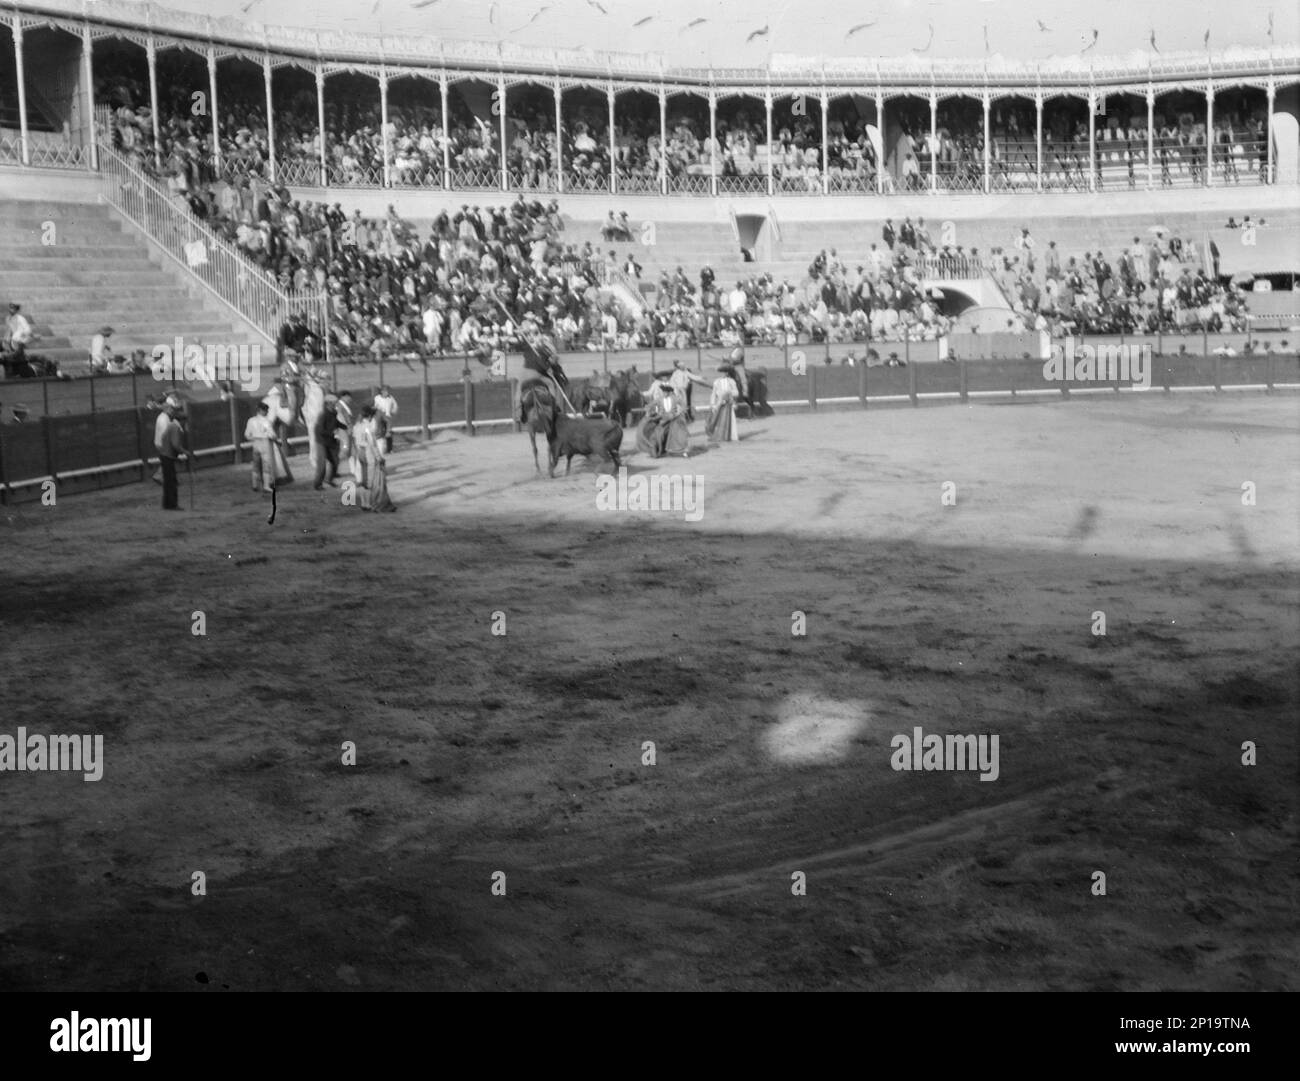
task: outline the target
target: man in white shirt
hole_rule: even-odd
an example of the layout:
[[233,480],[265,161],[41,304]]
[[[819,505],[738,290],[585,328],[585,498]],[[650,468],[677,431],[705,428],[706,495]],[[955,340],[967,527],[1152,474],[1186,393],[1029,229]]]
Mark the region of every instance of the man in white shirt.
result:
[[256,492],[264,490],[269,491],[275,488],[274,458],[276,435],[273,424],[269,416],[269,407],[265,401],[258,404],[258,411],[247,421],[244,432],[244,440],[252,444],[252,490]]
[[873,282],[879,279],[886,261],[886,257],[885,253],[878,249],[876,244],[872,242],[868,257],[868,264],[870,276]]
[[376,411],[377,418],[382,418],[382,435],[384,442],[384,449],[386,454],[391,454],[393,449],[393,426],[398,410],[398,405],[388,386],[384,386],[372,402]]
[[685,403],[686,419],[689,423],[694,419],[694,415],[691,400],[691,388],[694,383],[707,387],[711,386],[710,382],[690,371],[683,360],[677,358],[674,362],[674,369],[669,378],[669,382],[679,401]]
[[163,509],[179,509],[176,464],[179,459],[187,454],[183,429],[178,419],[184,412],[183,404],[179,399],[169,394],[156,422],[155,437],[155,448],[160,460],[163,494],[162,503]]
[[159,448],[164,444],[169,426],[172,422],[172,414],[170,410],[179,409],[179,399],[168,394],[156,418],[154,441],[155,448]]
[[25,348],[34,338],[31,325],[22,313],[19,304],[10,304],[6,327],[4,344],[12,353],[12,357],[6,357],[5,364],[6,373],[11,374],[11,365],[25,360]]
[[431,303],[422,314],[424,335],[427,345],[432,348],[439,348],[444,322],[442,315]]
[[111,326],[103,326],[92,338],[90,348],[90,367],[92,374],[101,373],[108,373],[112,358],[107,339],[115,332]]
[[1028,228],[1022,228],[1020,236],[1016,238],[1014,245],[1016,249],[1024,254],[1024,260],[1027,267],[1032,272],[1034,268],[1034,262],[1033,253],[1036,246]]

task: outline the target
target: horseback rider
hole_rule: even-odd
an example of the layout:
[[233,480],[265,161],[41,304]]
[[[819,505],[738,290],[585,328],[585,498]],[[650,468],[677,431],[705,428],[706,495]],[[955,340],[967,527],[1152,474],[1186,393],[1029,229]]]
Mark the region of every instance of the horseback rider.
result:
[[542,334],[535,320],[531,318],[525,318],[521,327],[522,335],[522,349],[525,367],[536,371],[545,377],[554,380],[561,388],[568,390],[568,379],[559,363],[556,349],[550,340]]
[[553,383],[559,391],[561,397],[568,403],[569,399],[567,392],[569,385],[568,379],[559,362],[557,352],[551,341],[542,334],[536,322],[530,317],[526,317],[521,325],[523,362],[525,368],[538,372],[543,378]]

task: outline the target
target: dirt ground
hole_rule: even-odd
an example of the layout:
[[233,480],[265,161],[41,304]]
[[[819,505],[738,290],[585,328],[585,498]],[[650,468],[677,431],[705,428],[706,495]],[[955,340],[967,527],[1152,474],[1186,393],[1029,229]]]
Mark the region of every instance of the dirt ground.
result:
[[[275,525],[242,468],[205,470],[194,479],[194,511],[163,515],[154,484],[1,509],[4,732],[103,733],[104,779],[57,773],[0,773],[0,989],[1300,989],[1296,851],[1300,617],[1300,398],[1243,394],[783,415],[742,425],[743,442],[706,451],[696,423],[690,461],[628,460],[632,477],[654,471],[703,477],[700,520],[679,513],[597,510],[594,473],[538,479],[524,434],[404,441],[389,479],[398,514],[367,515],[300,481],[281,493]],[[894,771],[890,739],[920,726],[925,733],[998,735],[1000,773]],[[1256,743],[1257,765],[1241,764],[1245,740]],[[206,637],[191,634],[193,612],[206,615]]]

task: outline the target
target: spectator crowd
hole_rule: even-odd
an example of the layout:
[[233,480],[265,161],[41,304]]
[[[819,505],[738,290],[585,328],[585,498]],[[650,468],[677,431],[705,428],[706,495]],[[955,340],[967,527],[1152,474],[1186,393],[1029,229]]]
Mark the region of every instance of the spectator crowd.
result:
[[[375,221],[332,204],[293,199],[283,179],[299,169],[302,183],[318,181],[320,151],[314,90],[276,103],[277,183],[268,182],[269,147],[263,101],[224,99],[220,119],[221,170],[210,156],[211,120],[171,105],[160,120],[156,165],[151,116],[123,95],[113,114],[114,138],[124,154],[286,289],[320,291],[329,297],[332,344],[337,353],[425,352],[490,356],[511,341],[528,319],[554,335],[561,349],[611,349],[768,343],[932,340],[951,331],[955,319],[934,280],[976,274],[992,276],[1012,307],[1008,329],[1101,333],[1243,328],[1242,293],[1185,259],[1177,238],[1153,237],[1117,252],[1061,257],[1052,243],[1040,250],[1026,229],[1011,245],[986,252],[936,244],[923,222],[886,223],[879,241],[860,245],[857,259],[825,250],[798,282],[764,273],[719,283],[710,267],[662,273],[649,299],[641,298],[636,255],[566,242],[557,204],[537,197],[549,190],[557,156],[553,113],[539,106],[507,117],[507,168],[524,193],[490,206],[465,204],[418,229],[392,211]],[[718,175],[738,182],[765,176],[765,115],[734,111],[711,138],[705,116],[676,115],[661,146],[657,108],[620,121],[612,153],[620,184],[656,187],[664,159],[670,179]],[[397,183],[440,184],[445,154],[459,183],[497,186],[501,132],[457,100],[446,130],[438,108],[406,104],[390,110],[391,173]],[[897,109],[901,133],[892,152],[902,158],[902,187],[923,187],[932,149],[946,184],[976,183],[983,173],[981,118],[962,120],[930,137],[927,110]],[[332,101],[326,115],[328,175],[342,184],[379,182],[384,138],[377,102]],[[611,162],[607,111],[580,103],[565,113],[564,166],[575,186],[604,190]],[[794,111],[773,131],[773,170],[783,190],[820,190],[821,119]],[[878,158],[866,124],[837,116],[827,123],[830,186],[874,188]],[[627,216],[611,214],[600,234],[610,245],[634,242]],[[998,114],[997,132],[1018,138],[1020,121],[1012,109]],[[1078,167],[1078,127],[1059,166],[1067,173]],[[1108,128],[1145,145],[1145,131]]]

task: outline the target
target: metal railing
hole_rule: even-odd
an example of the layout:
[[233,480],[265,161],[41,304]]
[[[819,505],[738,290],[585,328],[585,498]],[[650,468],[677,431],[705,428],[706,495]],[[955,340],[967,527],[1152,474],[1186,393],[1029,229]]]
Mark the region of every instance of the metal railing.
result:
[[564,187],[566,192],[573,193],[582,193],[609,192],[609,176],[607,171],[603,168],[595,172],[578,172],[570,168],[565,170],[564,179]]
[[350,166],[332,162],[327,165],[328,186],[339,187],[362,187],[371,188],[383,186],[383,171],[382,164],[376,163],[371,164],[359,163]]
[[764,196],[767,192],[766,177],[759,174],[739,174],[735,175],[718,175],[718,194],[760,194]]
[[510,190],[524,193],[553,192],[555,188],[555,173],[549,165],[544,163],[537,163],[533,165],[522,165],[516,162],[507,166],[507,185]]
[[673,194],[711,195],[711,181],[710,176],[686,173],[681,173],[669,176],[668,184],[669,192]]
[[[79,169],[88,169],[91,157],[89,148],[60,143],[41,141],[29,138],[28,145],[28,164],[33,167]],[[8,137],[0,136],[0,161],[18,164],[22,163],[21,136]]]
[[100,146],[99,155],[104,199],[154,242],[196,282],[259,330],[268,341],[274,341],[281,325],[294,313],[301,312],[323,333],[326,328],[325,297],[317,293],[283,290],[267,271],[258,266],[227,241],[218,237],[188,210],[179,205],[167,191],[133,167],[115,150]]
[[985,272],[979,259],[963,256],[926,255],[918,261],[918,270],[923,278],[951,280],[982,278]]
[[449,179],[452,190],[498,190],[501,186],[499,166],[492,164],[483,164],[478,166],[453,165]]
[[781,195],[818,196],[822,194],[822,179],[819,171],[787,170],[783,173],[779,169],[774,176],[775,193]]
[[441,162],[431,162],[419,161],[412,166],[398,167],[395,163],[390,171],[390,187],[401,188],[439,190],[445,187]]
[[982,167],[961,169],[954,163],[939,162],[936,174],[936,187],[939,192],[983,192],[983,178]]
[[866,172],[848,171],[832,167],[828,181],[828,193],[832,195],[876,195],[876,182],[874,171]]
[[20,135],[16,134],[12,136],[0,135],[0,162],[23,164],[22,149],[22,141]]
[[627,167],[620,165],[617,170],[616,181],[617,191],[619,195],[643,194],[660,195],[660,184],[658,175],[630,171]]
[[281,157],[277,156],[275,170],[277,182],[282,184],[315,187],[320,185],[321,174],[319,159],[314,157]]
[[212,163],[215,175],[221,179],[236,185],[244,183],[253,178],[264,179],[268,176],[268,164],[253,156],[247,156],[242,153],[231,153],[223,152],[219,165],[215,162]]

